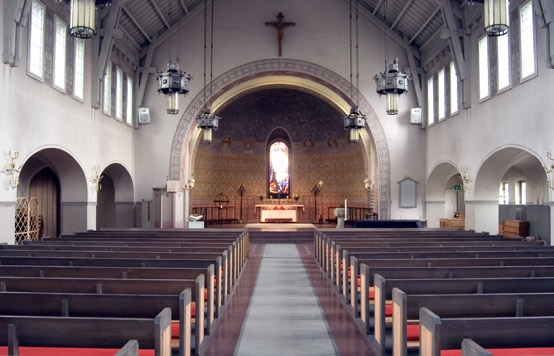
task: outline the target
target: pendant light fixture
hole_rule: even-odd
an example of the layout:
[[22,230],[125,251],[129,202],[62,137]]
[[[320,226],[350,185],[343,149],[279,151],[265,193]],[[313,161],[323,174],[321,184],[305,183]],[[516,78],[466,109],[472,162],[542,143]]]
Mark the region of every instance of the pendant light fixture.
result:
[[97,33],[96,28],[96,13],[98,7],[103,8],[111,5],[112,0],[66,0],[66,2],[70,7],[70,34],[75,37],[83,39],[88,39],[93,37]]
[[[359,142],[359,131],[365,127],[365,116],[362,115],[359,110],[359,94],[357,94],[357,105],[350,108],[350,113],[343,118],[344,129],[349,131],[349,140],[351,143],[355,143]],[[350,87],[351,91],[350,96],[353,100],[353,57],[352,53],[353,51],[352,8],[352,0],[350,0],[349,6],[350,6],[349,14],[350,32]],[[355,47],[356,59],[356,88],[358,88],[359,81],[358,38],[358,0],[356,0],[356,13],[355,26],[356,42]]]
[[[398,58],[396,55],[392,63],[388,63],[387,44],[387,34],[385,34],[385,71],[374,77],[377,86],[376,90],[379,95],[386,95],[386,111],[388,115],[397,115],[399,110],[398,105],[398,101],[399,95],[407,93],[408,89],[408,82],[409,78],[408,75],[399,71]],[[385,0],[384,20],[387,21],[386,16],[387,4]]]
[[[156,75],[156,79],[158,83],[158,93],[161,93],[165,95],[167,100],[167,113],[171,115],[175,115],[179,113],[179,95],[188,93],[189,91],[188,85],[191,78],[190,74],[187,73],[180,70],[179,65],[179,56],[176,57],[176,62],[172,64],[171,55],[171,43],[169,46],[169,60],[166,72],[158,72]],[[170,0],[170,8],[169,19],[171,20],[172,3]]]
[[501,36],[507,34],[509,29],[509,0],[484,0],[484,23],[485,31],[488,36]]
[[[207,95],[206,91],[207,89],[206,78],[207,56],[207,0],[204,0],[204,104],[205,106],[202,112],[197,119],[197,127],[202,129],[203,135],[203,143],[211,143],[212,139],[212,132],[218,130],[220,117],[213,115],[211,109],[211,99],[207,101]],[[211,7],[211,18],[210,25],[211,23],[210,36],[211,34],[210,43],[210,83],[209,87],[210,91],[210,98],[213,94],[213,47],[214,11],[214,6],[215,0],[212,0]]]

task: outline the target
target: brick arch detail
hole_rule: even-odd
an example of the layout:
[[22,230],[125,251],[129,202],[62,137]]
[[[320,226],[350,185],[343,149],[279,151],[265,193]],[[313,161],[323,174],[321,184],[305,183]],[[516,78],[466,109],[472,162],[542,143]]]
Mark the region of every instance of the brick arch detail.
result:
[[[196,118],[204,108],[204,100],[211,102],[238,85],[252,79],[272,75],[284,75],[301,78],[307,82],[312,81],[324,86],[340,96],[347,104],[359,103],[359,108],[366,117],[367,124],[366,128],[368,136],[374,143],[377,160],[378,211],[379,219],[388,219],[390,212],[390,158],[385,134],[378,118],[368,101],[361,95],[357,89],[353,89],[350,83],[333,71],[312,63],[296,60],[278,58],[251,62],[232,69],[218,77],[204,90],[200,91],[187,107],[181,117],[175,131],[170,153],[169,180],[184,180],[186,152],[194,131]],[[368,142],[364,142],[366,151],[369,152]]]

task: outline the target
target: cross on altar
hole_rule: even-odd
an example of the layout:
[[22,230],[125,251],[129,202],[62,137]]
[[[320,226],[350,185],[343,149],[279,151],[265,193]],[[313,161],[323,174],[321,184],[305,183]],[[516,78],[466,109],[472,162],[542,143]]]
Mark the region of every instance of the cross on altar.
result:
[[265,22],[265,25],[274,27],[277,29],[278,37],[278,56],[281,57],[282,55],[282,40],[284,35],[282,30],[286,27],[291,26],[295,26],[295,22],[283,22],[284,15],[283,15],[281,11],[277,16],[278,21],[276,22]]

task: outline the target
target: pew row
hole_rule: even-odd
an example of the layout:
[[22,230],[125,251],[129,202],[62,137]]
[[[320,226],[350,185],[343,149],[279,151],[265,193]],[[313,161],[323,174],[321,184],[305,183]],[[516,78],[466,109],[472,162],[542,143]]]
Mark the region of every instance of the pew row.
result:
[[[369,303],[370,297],[369,293],[375,279],[373,269],[382,268],[399,267],[417,270],[434,267],[499,267],[548,266],[554,266],[554,258],[549,257],[537,258],[518,257],[506,258],[446,258],[424,259],[390,259],[366,260],[351,264],[354,267],[351,272],[354,275],[360,274],[359,285],[359,289],[355,283],[348,283],[349,288],[348,293],[352,310],[355,316],[360,315],[363,324],[367,325],[368,320],[364,320],[364,315],[369,308]],[[359,272],[354,269],[359,264],[360,268]],[[406,274],[405,278],[410,278],[410,274]]]
[[363,311],[361,320],[367,332],[371,333],[370,320],[372,315],[374,319],[373,337],[381,355],[386,353],[386,321],[387,315],[386,308],[387,302],[392,300],[392,289],[397,288],[408,294],[485,294],[508,293],[537,293],[554,292],[554,278],[475,278],[453,279],[386,279],[376,273],[374,284],[374,302],[373,315],[367,303]]
[[554,293],[530,293],[526,294],[518,293],[494,294],[407,294],[399,288],[393,288],[392,303],[392,340],[385,339],[386,350],[389,350],[389,341],[392,341],[393,356],[408,356],[409,345],[419,341],[419,324],[416,322],[419,316],[419,310],[423,307],[427,307],[443,317],[489,317],[554,316]]
[[0,330],[5,331],[0,334],[0,352],[11,355],[39,355],[43,352],[55,353],[60,356],[86,354],[101,356],[117,354],[131,340],[136,340],[142,349],[148,349],[154,351],[150,354],[157,356],[171,356],[170,336],[171,332],[171,312],[170,308],[164,308],[159,314],[151,318],[62,317],[40,316],[0,315]]
[[554,354],[554,316],[520,317],[442,318],[426,307],[420,309],[420,356],[461,355],[460,348],[464,339],[470,339],[485,349],[518,349],[523,348],[527,349],[526,355],[530,355],[530,349],[546,349],[547,354]]
[[[333,284],[338,288],[339,293],[345,296],[346,301],[350,301],[351,307],[355,306],[354,302],[350,298],[356,297],[356,290],[359,282],[360,264],[363,263],[369,264],[376,259],[391,259],[398,260],[432,258],[438,258],[446,256],[453,258],[481,258],[504,257],[542,257],[554,255],[554,248],[546,250],[545,246],[531,246],[523,244],[519,246],[510,246],[488,247],[469,245],[452,246],[448,247],[428,246],[425,251],[414,251],[413,246],[409,246],[409,241],[407,246],[397,248],[398,252],[383,252],[379,249],[375,250],[368,248],[373,254],[361,254],[353,255],[350,251],[344,250],[337,246],[334,254],[335,258],[330,267],[328,272],[328,276]],[[357,276],[352,279],[351,276]]]
[[[359,260],[370,260],[376,258],[382,259],[387,258],[395,259],[406,258],[427,258],[440,257],[445,252],[458,255],[456,257],[487,257],[500,256],[504,254],[515,254],[533,256],[539,255],[542,257],[554,254],[554,247],[538,244],[534,241],[529,243],[504,240],[501,244],[482,241],[446,242],[415,242],[410,239],[384,245],[375,244],[354,248],[347,248],[332,241],[321,263],[322,267],[332,282],[340,286],[339,280],[348,272],[347,266],[352,265],[352,258]],[[349,268],[359,268],[358,265]]]
[[[21,292],[0,292],[0,315],[11,315],[81,317],[135,318],[146,318],[155,316],[161,308],[170,308],[172,315],[172,338],[178,335],[179,343],[179,355],[187,356],[202,348],[203,336],[203,330],[192,326],[192,318],[194,317],[191,288],[187,288],[177,295],[145,294],[95,294],[71,293]],[[201,281],[197,281],[196,285],[199,289]]]
[[[206,287],[208,291],[209,301],[214,303],[214,315],[218,313],[227,296],[230,294],[233,283],[232,278],[227,271],[233,268],[227,268],[227,264],[221,262],[221,256],[214,260],[160,259],[129,259],[112,257],[114,258],[58,257],[54,256],[50,257],[8,257],[4,256],[0,258],[0,265],[5,266],[42,266],[89,267],[93,268],[100,267],[129,268],[127,267],[142,268],[150,268],[153,273],[156,269],[175,268],[185,269],[190,268],[196,269],[203,268],[207,271]],[[161,279],[156,276],[155,279]]]
[[[0,277],[0,297],[5,298],[4,294],[15,292],[26,293],[91,294],[105,295],[104,301],[117,296],[127,295],[128,299],[135,297],[140,300],[142,295],[157,295],[151,300],[162,299],[167,296],[173,296],[173,303],[181,308],[172,308],[174,320],[178,321],[180,348],[183,344],[182,355],[192,348],[200,350],[204,344],[205,335],[209,334],[214,325],[213,302],[206,290],[205,276],[201,274],[196,279],[186,280],[148,280],[84,278],[43,278],[21,277]],[[179,299],[182,291],[188,289],[193,296],[194,308],[195,312],[186,313],[186,297],[179,305]],[[135,303],[128,300],[129,304],[121,307],[121,312],[136,310]],[[191,344],[190,320],[194,317],[194,344]],[[34,307],[40,310],[42,301],[36,301],[36,306],[26,306],[32,311]],[[68,306],[64,305],[65,312],[69,314]],[[80,310],[84,310],[85,306],[80,306]],[[143,312],[137,310],[138,315]],[[76,306],[72,306],[75,311]]]

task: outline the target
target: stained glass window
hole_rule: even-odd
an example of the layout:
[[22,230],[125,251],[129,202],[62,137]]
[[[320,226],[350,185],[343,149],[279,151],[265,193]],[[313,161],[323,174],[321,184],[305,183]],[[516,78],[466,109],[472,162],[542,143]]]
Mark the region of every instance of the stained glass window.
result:
[[290,190],[290,180],[289,157],[289,147],[284,141],[276,141],[269,147],[269,163],[268,178],[269,196],[273,198],[288,198]]

